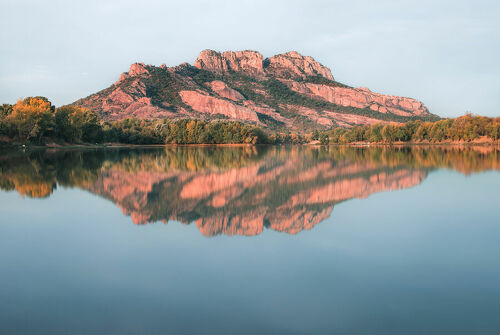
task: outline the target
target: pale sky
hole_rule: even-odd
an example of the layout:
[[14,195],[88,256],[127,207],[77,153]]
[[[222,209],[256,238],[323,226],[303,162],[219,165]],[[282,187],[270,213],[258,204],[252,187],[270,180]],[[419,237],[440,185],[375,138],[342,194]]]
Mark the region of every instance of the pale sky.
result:
[[221,1],[92,0],[78,1],[0,0],[0,103],[14,103],[18,98],[36,95],[46,96],[57,106],[69,103],[108,87],[134,62],[174,66],[186,61],[192,64],[202,49],[227,50],[257,50],[267,57],[292,50],[311,56],[331,69],[336,80],[355,87],[365,86],[376,92],[413,97],[424,102],[431,112],[443,116],[457,116],[469,111],[480,115],[500,116],[500,0],[412,1],[314,1]]

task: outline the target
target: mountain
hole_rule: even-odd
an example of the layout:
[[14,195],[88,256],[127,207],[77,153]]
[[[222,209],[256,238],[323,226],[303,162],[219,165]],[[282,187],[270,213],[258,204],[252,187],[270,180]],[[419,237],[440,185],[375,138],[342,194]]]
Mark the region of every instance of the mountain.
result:
[[107,88],[73,103],[98,111],[105,120],[118,120],[131,117],[148,119],[167,118],[229,119],[257,125],[269,129],[286,129],[300,132],[315,129],[324,129],[336,126],[346,127],[383,122],[403,122],[415,119],[436,120],[437,116],[430,113],[423,103],[415,99],[374,93],[367,88],[354,88],[337,82],[329,69],[312,58],[293,51],[264,59],[262,55],[255,51],[220,52],[204,49],[193,64],[184,63],[175,67],[146,65],[141,63],[132,64],[128,72],[123,73],[117,82]]

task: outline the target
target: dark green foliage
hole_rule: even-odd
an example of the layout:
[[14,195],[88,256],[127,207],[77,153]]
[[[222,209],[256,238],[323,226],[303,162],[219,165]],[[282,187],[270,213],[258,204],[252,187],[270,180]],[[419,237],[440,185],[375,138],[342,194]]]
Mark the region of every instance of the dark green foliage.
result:
[[17,130],[13,129],[12,125],[8,120],[7,118],[12,114],[12,105],[8,104],[3,104],[1,105],[0,106],[0,136],[4,136],[11,137],[15,136],[16,131]]
[[145,80],[146,84],[146,95],[151,98],[151,102],[155,105],[161,105],[166,103],[178,106],[185,106],[178,93],[183,87],[181,83],[180,84],[172,73],[161,68],[153,67],[150,71],[150,76]]
[[325,85],[333,87],[337,87],[352,88],[349,86],[336,81],[331,80],[322,76],[309,76],[304,79],[305,82]]
[[201,120],[188,120],[190,119],[172,121],[166,120],[159,120],[153,121],[133,119],[127,119],[125,120],[103,124],[103,142],[115,142],[133,144],[240,144],[244,143],[251,144],[257,144],[268,143],[268,139],[265,133],[259,128],[238,122],[230,121],[217,121],[209,122]]
[[265,124],[271,129],[278,129],[284,127],[285,125],[284,123],[273,118],[268,115],[260,113],[257,112],[257,114],[259,121]]
[[0,120],[2,120],[8,116],[12,113],[12,105],[10,104],[4,104],[0,105]]
[[98,115],[93,111],[84,109],[78,106],[65,106],[57,109],[54,117],[55,121],[55,136],[71,143],[77,143],[81,142],[92,143],[100,141],[102,136],[102,129]]
[[192,76],[192,78],[196,83],[201,84],[219,79],[219,77],[217,76],[212,72],[206,70],[194,68],[194,67],[192,68],[198,70]]
[[307,139],[303,136],[299,134],[295,133],[285,132],[281,132],[279,133],[275,133],[269,136],[270,142],[276,144],[302,144],[307,142]]
[[267,100],[261,95],[255,92],[252,88],[253,85],[245,83],[246,84],[240,84],[237,89],[247,100],[249,100],[257,102],[267,102]]
[[240,122],[228,121],[224,121],[208,122],[200,120],[180,120],[176,121],[164,121],[161,128],[161,136],[166,144],[197,144],[201,143],[208,144],[216,144],[245,143],[249,144],[268,143],[267,137],[263,131],[256,127],[244,124]]
[[161,144],[161,139],[155,130],[154,126],[151,121],[135,119],[127,119],[103,124],[103,142],[114,142],[130,144]]
[[200,85],[202,85],[207,82],[210,82],[216,80],[220,80],[221,77],[212,72],[203,69],[199,69],[193,66],[186,64],[184,64],[178,67],[177,67],[175,72],[183,77],[190,78],[194,81]]
[[329,142],[329,138],[327,134],[325,133],[321,133],[319,136],[319,140],[321,144],[328,144]]

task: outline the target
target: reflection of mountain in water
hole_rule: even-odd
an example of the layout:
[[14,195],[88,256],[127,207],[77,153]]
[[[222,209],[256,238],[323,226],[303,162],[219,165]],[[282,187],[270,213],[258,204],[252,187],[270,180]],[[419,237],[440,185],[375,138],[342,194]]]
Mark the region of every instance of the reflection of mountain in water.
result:
[[364,198],[373,193],[412,187],[422,182],[430,170],[440,167],[451,167],[467,173],[487,169],[500,169],[498,150],[405,148],[399,149],[380,148],[312,147],[270,147],[266,148],[246,147],[171,147],[164,149],[134,150],[112,150],[69,152],[38,153],[0,160],[2,174],[0,188],[15,189],[28,196],[48,196],[58,186],[76,186],[109,199],[118,205],[136,223],[174,220],[186,223],[194,222],[204,235],[211,236],[219,234],[236,235],[255,235],[261,233],[264,227],[292,234],[311,228],[328,217],[336,203],[353,198]]
[[362,163],[350,160],[337,161],[312,159],[310,151],[294,148],[281,155],[272,152],[260,161],[244,167],[221,170],[150,172],[146,171],[134,172],[125,172],[118,168],[105,170],[94,184],[90,185],[89,190],[110,199],[121,207],[126,214],[131,216],[135,223],[163,220],[175,220],[187,223],[194,221],[203,234],[210,236],[222,233],[230,235],[255,235],[261,233],[265,225],[272,229],[294,234],[304,229],[309,229],[329,216],[336,202],[356,197],[365,197],[374,192],[398,189],[414,186],[422,181],[426,175],[426,170],[413,170],[401,167],[389,169],[380,164]]

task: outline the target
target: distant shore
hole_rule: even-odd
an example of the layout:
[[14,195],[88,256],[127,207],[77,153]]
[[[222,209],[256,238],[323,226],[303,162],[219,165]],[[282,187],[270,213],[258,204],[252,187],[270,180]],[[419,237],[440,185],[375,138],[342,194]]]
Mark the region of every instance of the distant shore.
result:
[[30,144],[14,143],[0,142],[0,148],[4,148],[35,149],[47,148],[54,149],[68,149],[91,148],[129,148],[152,147],[182,147],[202,146],[239,147],[247,147],[263,145],[274,145],[272,144],[246,144],[236,143],[212,144],[208,143],[194,144],[138,144],[116,143],[88,144],[58,144],[54,143],[40,144]]
[[384,142],[366,142],[338,143],[322,144],[317,141],[299,144],[242,144],[238,143],[232,144],[212,144],[208,143],[198,144],[137,144],[115,143],[93,144],[59,144],[49,143],[47,144],[25,145],[18,143],[0,143],[0,148],[9,149],[92,149],[135,148],[157,148],[180,147],[243,147],[266,146],[285,146],[289,145],[304,146],[320,146],[324,147],[331,146],[360,147],[407,147],[412,146],[417,147],[438,146],[447,147],[469,147],[473,146],[492,147],[500,147],[500,141],[472,141],[468,142],[460,141],[432,142],[394,142],[390,143]]

